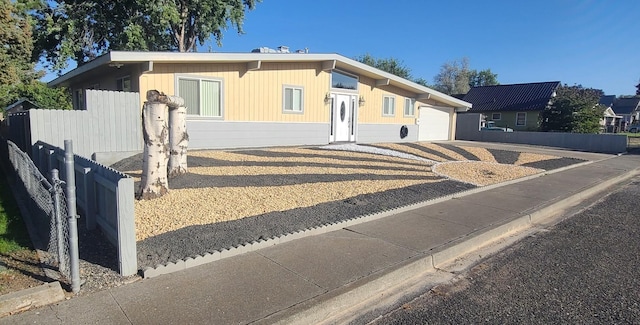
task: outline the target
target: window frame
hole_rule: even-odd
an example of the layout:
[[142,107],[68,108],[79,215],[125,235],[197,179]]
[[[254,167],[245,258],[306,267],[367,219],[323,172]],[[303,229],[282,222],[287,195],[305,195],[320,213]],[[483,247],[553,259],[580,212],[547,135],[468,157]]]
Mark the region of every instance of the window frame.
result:
[[[338,69],[334,69],[330,71],[331,75],[330,76],[330,88],[335,91],[346,92],[358,92],[359,90],[359,86],[360,82],[359,77],[358,75],[352,74]],[[355,89],[347,88],[337,88],[332,86],[334,85],[333,78],[333,74],[336,73],[355,79],[356,83],[355,82],[356,87]]]
[[[516,112],[516,117],[515,126],[526,126],[527,114],[526,112]],[[523,123],[521,124],[518,123],[519,120],[518,116],[521,114],[525,115],[524,116]]]
[[85,91],[83,88],[73,89],[73,98],[74,110],[86,110],[86,106]]
[[[382,116],[385,117],[395,117],[395,102],[396,96],[392,95],[383,95],[382,104]],[[384,112],[388,110],[385,106],[385,99],[389,98],[389,103],[392,104],[390,108],[389,106],[390,111],[387,113]]]
[[[126,75],[115,79],[117,80],[116,81],[116,90],[119,91],[127,92],[131,92],[132,87],[131,86],[131,79],[130,75]],[[129,84],[128,89],[125,89],[124,85],[124,81],[125,79],[129,81]],[[119,87],[119,82],[122,86],[122,89],[120,89],[121,87]]]
[[[501,119],[501,113],[492,113],[491,120],[494,121],[500,121]],[[496,117],[497,114],[497,119]]]
[[[415,117],[415,100],[412,98],[405,97],[404,103],[403,116],[406,117]],[[407,109],[409,108],[410,112],[410,114],[407,113]]]
[[[184,99],[180,93],[180,87],[179,82],[181,79],[186,80],[197,80],[199,88],[198,91],[198,103],[199,105],[198,110],[199,114],[189,114],[187,110],[186,116],[191,119],[204,119],[223,120],[225,112],[224,103],[224,80],[221,78],[205,76],[191,75],[175,75],[175,86],[176,94]],[[201,93],[202,93],[202,81],[218,82],[219,86],[219,95],[218,102],[220,110],[220,116],[213,116],[201,115],[202,100],[203,100]]]
[[[304,87],[302,86],[283,84],[282,89],[282,112],[286,114],[304,114]],[[296,110],[292,107],[291,109],[287,109],[286,104],[287,103],[286,98],[286,93],[287,89],[291,89],[293,94],[296,90],[300,90],[300,111]],[[294,95],[291,101],[293,105],[293,99],[295,97]]]

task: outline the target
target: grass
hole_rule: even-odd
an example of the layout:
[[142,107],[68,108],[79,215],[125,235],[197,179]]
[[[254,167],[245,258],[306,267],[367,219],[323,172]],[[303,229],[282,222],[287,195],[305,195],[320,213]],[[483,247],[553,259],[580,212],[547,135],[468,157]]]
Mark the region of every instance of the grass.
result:
[[636,138],[640,137],[640,132],[636,133],[618,133],[622,135],[626,135],[631,138]]
[[17,205],[6,179],[4,172],[0,168],[0,255],[7,255],[13,252],[31,248],[31,244],[28,233]]

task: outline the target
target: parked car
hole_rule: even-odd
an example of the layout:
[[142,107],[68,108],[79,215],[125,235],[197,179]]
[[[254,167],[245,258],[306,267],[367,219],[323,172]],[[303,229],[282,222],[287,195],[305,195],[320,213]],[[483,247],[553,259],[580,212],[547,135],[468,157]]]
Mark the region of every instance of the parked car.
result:
[[509,132],[513,132],[513,129],[506,127],[505,128],[496,126],[494,121],[487,121],[486,123],[485,121],[485,126],[481,127],[481,131],[494,131]]
[[635,124],[637,125],[632,125],[628,128],[628,132],[632,133],[636,133],[640,132],[640,124]]

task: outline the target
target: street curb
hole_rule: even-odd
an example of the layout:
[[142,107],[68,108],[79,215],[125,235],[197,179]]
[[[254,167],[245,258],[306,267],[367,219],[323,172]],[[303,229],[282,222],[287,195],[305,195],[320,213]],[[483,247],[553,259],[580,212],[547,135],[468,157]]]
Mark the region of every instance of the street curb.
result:
[[[263,320],[276,324],[303,324],[336,323],[335,312],[348,309],[362,313],[371,310],[371,300],[377,297],[381,297],[388,291],[403,292],[395,289],[402,288],[410,278],[416,276],[410,272],[423,274],[435,271],[438,267],[454,260],[459,257],[496,242],[505,237],[519,231],[532,228],[560,215],[569,209],[617,184],[630,179],[635,176],[640,175],[640,169],[636,168],[593,186],[585,187],[566,198],[531,212],[517,216],[499,225],[492,225],[453,242],[439,247],[444,249],[428,255],[421,256],[417,262],[397,266],[385,274],[376,274],[374,281],[367,281],[372,275],[346,287],[348,291],[344,288],[338,289],[337,293],[326,293],[329,297],[323,301],[319,301],[321,296],[313,299],[313,305],[307,309],[292,315],[286,315],[286,310],[281,311],[282,315],[274,314]],[[433,264],[431,269],[417,270],[415,264],[430,258]],[[310,303],[306,302],[299,305],[299,310]]]
[[55,282],[46,283],[37,287],[25,289],[0,296],[0,317],[11,315],[15,313],[22,312],[32,308],[39,307],[65,300],[64,292],[59,282],[55,280]]

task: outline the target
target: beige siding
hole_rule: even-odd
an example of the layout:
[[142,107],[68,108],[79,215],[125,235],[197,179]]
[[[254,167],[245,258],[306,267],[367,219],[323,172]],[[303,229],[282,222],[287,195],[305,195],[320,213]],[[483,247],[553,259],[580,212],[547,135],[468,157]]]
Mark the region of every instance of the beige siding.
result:
[[[418,116],[418,107],[425,104],[443,107],[449,106],[433,100],[414,101],[414,116],[404,117],[404,100],[407,98],[414,99],[418,96],[415,93],[403,90],[393,86],[384,86],[376,87],[374,79],[360,76],[359,93],[365,100],[365,104],[359,108],[358,123],[386,124],[414,124],[415,120]],[[383,116],[383,97],[387,95],[395,97],[395,116]]]
[[[322,71],[319,63],[263,63],[260,70],[246,71],[246,63],[236,64],[155,64],[153,72],[142,75],[140,79],[140,91],[143,95],[148,89],[156,89],[169,94],[175,94],[176,76],[186,76],[209,77],[223,80],[223,97],[224,121],[267,121],[290,122],[328,122],[328,107],[324,102],[324,98],[329,89],[330,75]],[[303,99],[304,113],[283,113],[283,85],[298,86],[304,88]]]

